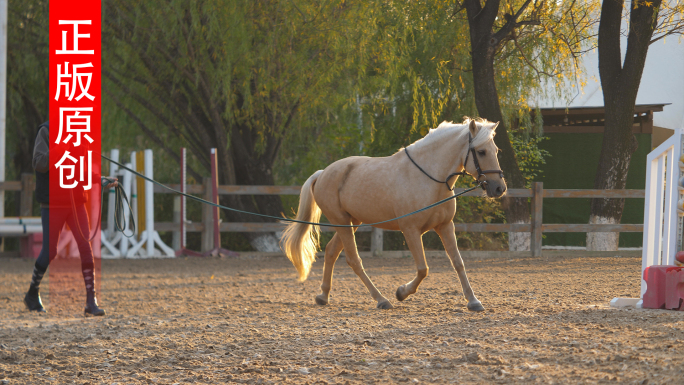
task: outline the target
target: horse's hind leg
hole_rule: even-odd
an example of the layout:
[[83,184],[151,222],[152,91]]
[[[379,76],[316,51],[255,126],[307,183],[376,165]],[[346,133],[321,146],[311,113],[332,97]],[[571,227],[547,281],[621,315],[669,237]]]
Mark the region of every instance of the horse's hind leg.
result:
[[467,306],[468,310],[475,311],[483,311],[485,310],[481,303],[474,294],[466,274],[463,262],[457,247],[457,243],[455,235],[455,229],[452,221],[434,229],[440,237],[453,266],[459,277],[464,295],[468,302]]
[[377,301],[377,308],[382,309],[388,309],[393,308],[391,304],[378,290],[367,275],[363,267],[362,262],[358,254],[355,240],[354,231],[350,228],[336,228],[337,234],[342,242],[345,252],[346,260],[348,264],[356,274],[357,274],[369,291],[373,299]]
[[429,269],[426,262],[422,240],[422,236],[418,230],[402,230],[408,246],[415,260],[417,272],[416,277],[411,281],[399,287],[396,292],[396,298],[400,301],[402,301],[410,295],[414,294],[425,277],[427,277]]
[[327,305],[329,298],[329,294],[331,287],[334,265],[338,258],[343,248],[343,245],[337,232],[328,243],[325,248],[324,271],[321,287],[322,293],[316,296],[316,303],[320,305]]
[[[324,271],[321,287],[322,293],[316,296],[316,303],[320,305],[327,305],[329,298],[329,294],[331,287],[334,266],[343,248],[343,244],[339,236],[336,232],[325,248]],[[353,225],[358,225],[362,222],[354,221]],[[352,228],[355,233],[358,228]]]

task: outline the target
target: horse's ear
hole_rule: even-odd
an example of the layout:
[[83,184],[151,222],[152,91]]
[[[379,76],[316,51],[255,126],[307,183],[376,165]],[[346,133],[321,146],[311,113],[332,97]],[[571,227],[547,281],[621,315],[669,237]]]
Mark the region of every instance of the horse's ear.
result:
[[469,129],[472,136],[473,137],[475,137],[477,133],[478,129],[475,120],[471,120],[469,125]]
[[492,129],[492,131],[495,131],[498,126],[500,122],[499,122],[495,123],[495,124]]

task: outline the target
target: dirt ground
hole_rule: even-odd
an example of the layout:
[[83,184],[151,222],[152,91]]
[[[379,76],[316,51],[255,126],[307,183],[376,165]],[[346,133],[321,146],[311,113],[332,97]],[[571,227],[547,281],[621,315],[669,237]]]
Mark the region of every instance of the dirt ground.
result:
[[284,257],[141,260],[105,260],[102,264],[103,277],[100,304],[109,314],[102,319],[85,318],[76,311],[66,312],[50,308],[49,285],[43,289],[48,314],[41,316],[24,310],[22,300],[32,269],[30,260],[0,259],[0,384],[187,384],[238,383],[261,384],[304,383],[314,384],[459,383],[566,383],[684,384],[684,312],[609,308],[608,301],[615,296],[638,297],[640,258],[495,258],[465,260],[466,268],[475,291],[487,310],[482,313],[467,312],[456,276],[446,257],[429,257],[430,274],[416,294],[400,304],[392,295],[398,286],[412,279],[415,270],[412,258],[364,258],[364,264],[371,278],[396,307],[379,311],[361,283],[341,257],[337,264],[329,306],[314,305],[314,296],[319,293],[322,261],[318,260],[308,281],[297,283],[294,269]]

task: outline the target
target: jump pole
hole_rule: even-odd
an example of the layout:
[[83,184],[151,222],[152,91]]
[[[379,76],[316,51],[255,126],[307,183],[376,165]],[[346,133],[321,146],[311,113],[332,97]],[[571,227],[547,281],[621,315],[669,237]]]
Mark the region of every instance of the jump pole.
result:
[[[143,184],[145,193],[144,202],[138,202],[144,205],[145,221],[145,229],[141,234],[139,241],[132,246],[125,255],[129,258],[139,258],[144,257],[148,258],[161,257],[175,257],[174,251],[161,240],[159,234],[154,228],[154,184],[146,179]],[[143,153],[143,164],[137,167],[141,167],[144,174],[150,180],[154,180],[153,167],[153,154],[151,149],[146,149]],[[146,251],[141,250],[143,243],[146,243]],[[159,253],[156,252],[155,245],[159,247]]]
[[[219,217],[220,213],[218,207],[212,207],[213,217],[214,239],[214,249],[206,252],[202,255],[207,256],[239,256],[238,253],[220,247],[220,230]],[[210,152],[212,187],[212,199],[214,203],[219,204],[218,183],[217,158],[217,153],[216,148],[211,148]]]
[[[187,230],[186,225],[187,221],[186,198],[183,194],[180,198],[180,248],[175,253],[176,257],[183,256],[190,256],[199,257],[203,254],[186,248],[187,242],[187,237],[186,239]],[[180,150],[181,157],[180,161],[181,165],[180,190],[183,193],[187,193],[187,177],[186,173],[187,155],[186,148],[182,147]]]

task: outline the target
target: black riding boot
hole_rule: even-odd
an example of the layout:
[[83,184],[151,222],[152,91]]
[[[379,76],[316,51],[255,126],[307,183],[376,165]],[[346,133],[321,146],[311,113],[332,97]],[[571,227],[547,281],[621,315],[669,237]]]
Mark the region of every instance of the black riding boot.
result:
[[106,315],[105,310],[98,307],[96,296],[94,291],[87,291],[87,297],[86,306],[84,312],[85,316],[102,316]]
[[103,316],[106,314],[105,310],[98,307],[95,290],[95,285],[94,268],[92,264],[82,264],[82,272],[83,274],[87,297],[85,311],[84,309],[85,316]]
[[40,297],[39,288],[35,287],[30,287],[24,298],[24,302],[28,310],[43,313],[47,311],[44,308]]
[[28,310],[43,313],[47,311],[44,308],[40,297],[39,288],[40,284],[45,273],[45,269],[39,269],[38,267],[34,267],[31,284],[29,289],[27,293],[24,298],[24,302]]

